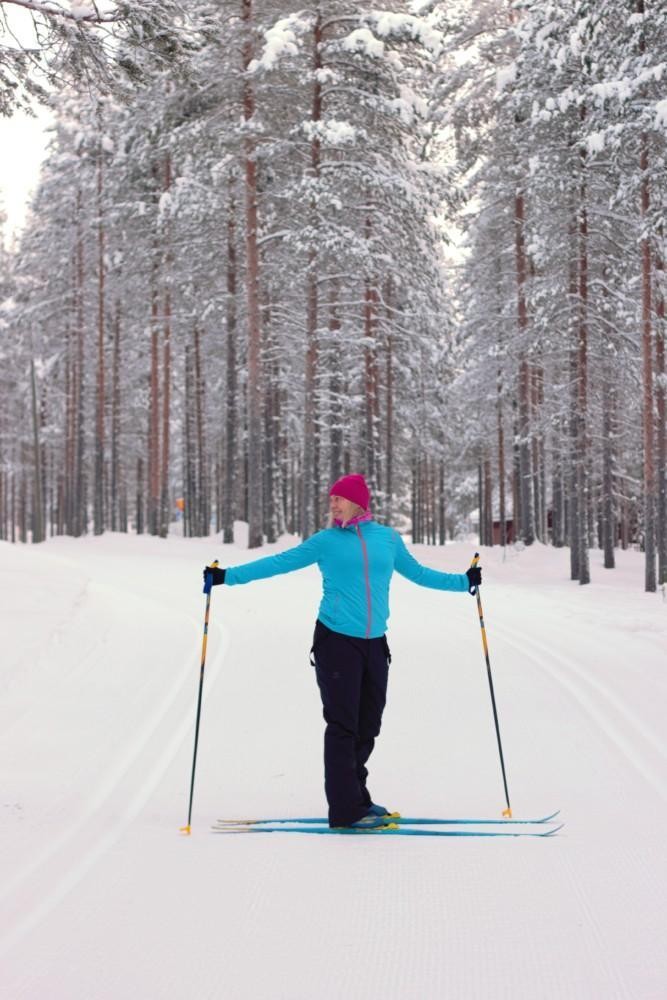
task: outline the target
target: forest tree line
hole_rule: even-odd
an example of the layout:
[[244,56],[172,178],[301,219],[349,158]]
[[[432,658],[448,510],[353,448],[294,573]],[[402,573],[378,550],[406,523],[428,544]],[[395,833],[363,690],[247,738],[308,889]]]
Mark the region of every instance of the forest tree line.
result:
[[52,138],[25,231],[1,261],[0,538],[22,540],[114,530],[166,535],[178,516],[187,535],[232,534],[235,519],[247,520],[251,547],[289,532],[307,536],[323,524],[328,484],[345,471],[364,471],[372,487],[374,513],[410,531],[414,540],[442,545],[478,515],[481,544],[540,541],[570,548],[572,579],[589,582],[589,550],[599,546],[610,569],[617,546],[639,545],[645,553],[647,591],[667,581],[665,456],[664,245],[667,13],[643,0],[576,2],[393,3],[380,10],[353,3],[318,3],[307,10],[257,0],[160,6],[154,1],[146,45],[119,22],[106,79],[92,74],[95,90],[69,82],[49,98],[55,111]]

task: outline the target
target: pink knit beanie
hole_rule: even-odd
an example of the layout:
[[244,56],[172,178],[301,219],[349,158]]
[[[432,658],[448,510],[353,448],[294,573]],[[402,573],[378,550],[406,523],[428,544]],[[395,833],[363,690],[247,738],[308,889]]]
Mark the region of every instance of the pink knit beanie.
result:
[[339,496],[356,504],[365,510],[369,509],[370,495],[369,489],[363,476],[359,474],[350,474],[342,477],[333,484],[329,491],[330,496],[335,495]]

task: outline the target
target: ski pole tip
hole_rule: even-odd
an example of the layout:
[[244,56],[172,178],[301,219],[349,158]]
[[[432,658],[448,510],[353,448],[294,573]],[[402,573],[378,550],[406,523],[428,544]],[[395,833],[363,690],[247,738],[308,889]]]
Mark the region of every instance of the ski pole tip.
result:
[[512,818],[512,811],[510,807],[506,808],[508,809],[503,810],[502,815],[505,818]]
[[180,831],[183,835],[188,836],[191,834],[191,827],[189,824],[185,826],[180,828]]

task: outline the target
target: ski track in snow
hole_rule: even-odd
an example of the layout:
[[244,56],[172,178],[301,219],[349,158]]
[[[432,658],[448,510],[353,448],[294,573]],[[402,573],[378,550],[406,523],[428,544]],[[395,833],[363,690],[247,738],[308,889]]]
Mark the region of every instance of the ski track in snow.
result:
[[496,623],[495,630],[505,642],[522,655],[528,654],[532,662],[564,688],[622,754],[663,799],[667,797],[667,789],[663,777],[646,758],[652,751],[659,756],[661,764],[667,756],[665,744],[647,728],[645,723],[597,678],[583,671],[574,660],[555,653],[551,647],[540,641]]
[[[77,820],[55,835],[40,854],[18,870],[0,890],[0,905],[9,917],[7,924],[11,928],[0,937],[0,959],[29,931],[48,915],[111,848],[140,814],[186,738],[191,736],[192,710],[183,718],[178,718],[178,701],[184,702],[184,689],[192,686],[194,662],[187,662],[140,731],[136,734],[97,787],[95,794],[86,802]],[[226,630],[214,624],[210,627],[217,632],[216,654],[208,658],[203,703],[209,698],[224,659],[228,642]],[[147,771],[137,790],[128,798],[123,787],[128,775],[143,769]],[[132,600],[137,605],[165,613],[157,601],[136,594]],[[183,615],[183,624],[191,629],[194,648],[197,637],[201,643],[202,625]],[[111,823],[104,822],[105,832],[100,836],[95,820],[103,813],[117,816]],[[38,905],[30,905],[33,898],[40,898]],[[96,583],[98,590],[112,589]],[[84,660],[89,658],[94,650],[88,649]]]
[[[647,762],[646,756],[633,746],[632,740],[636,739],[640,746],[644,743],[664,757],[663,749],[658,740],[644,730],[635,714],[625,707],[616,695],[598,680],[580,669],[574,660],[558,655],[544,643],[496,624],[494,631],[496,638],[524,656],[563,689],[594,724],[605,740],[609,740],[624,762],[632,767],[664,798],[664,785],[658,773]],[[621,973],[607,943],[595,901],[578,866],[573,865],[570,855],[564,852],[560,861],[562,869],[582,920],[582,931],[589,939],[587,951],[595,981],[609,983],[610,995],[626,998],[636,997],[631,982]],[[653,868],[639,847],[627,853],[623,868],[635,881],[642,880],[644,893],[654,897],[656,906],[660,906],[660,890],[655,886]]]
[[[240,794],[238,812],[310,812],[319,798],[319,761],[310,761],[315,722],[312,678],[288,662],[298,644],[284,628],[310,605],[314,575],[302,574],[254,588],[231,588],[212,616],[205,679],[206,739],[199,749],[193,837],[181,838],[170,818],[182,805],[191,762],[202,624],[171,588],[173,576],[158,576],[170,557],[189,571],[209,542],[91,541],[62,543],[50,565],[86,569],[93,552],[100,582],[72,585],[69,616],[60,609],[48,641],[66,645],[81,631],[76,655],[60,657],[69,681],[113,665],[116,636],[84,631],[85,616],[114,605],[154,637],[145,650],[171,662],[164,686],[159,673],[121,675],[155,705],[120,746],[102,744],[98,782],[90,790],[90,768],[81,770],[81,796],[69,818],[70,782],[63,806],[52,805],[30,829],[31,860],[9,825],[3,838],[23,859],[0,888],[0,996],[9,1000],[173,1000],[187,994],[208,1000],[361,1000],[379,993],[390,1000],[534,1000],[662,1000],[666,978],[664,892],[665,745],[652,727],[651,682],[659,691],[663,624],[631,596],[637,619],[629,639],[618,633],[597,636],[565,586],[557,594],[570,616],[569,630],[526,588],[531,613],[519,615],[504,588],[490,589],[485,615],[510,787],[527,808],[562,807],[566,828],[553,840],[480,842],[369,838],[214,837],[206,824],[228,808],[211,784],[218,769],[231,803]],[[392,602],[412,609],[397,621],[389,721],[372,770],[414,812],[439,812],[447,795],[467,814],[501,790],[485,675],[473,602],[431,592],[401,584]],[[626,653],[640,643],[642,694],[620,654],[611,673],[603,669],[605,650],[624,640]],[[454,571],[467,547],[416,551],[424,562]],[[27,739],[32,716],[19,696],[7,726],[12,739]],[[444,706],[442,748],[427,698],[441,699],[443,684],[453,707]],[[415,801],[429,786],[447,760],[447,778],[434,800]],[[573,654],[594,638],[600,652],[596,662]],[[118,579],[118,560],[134,557],[136,571]],[[446,675],[440,665],[442,622],[447,635]],[[27,691],[39,702],[39,662]],[[533,552],[523,557],[551,565],[554,554]],[[467,710],[482,694],[485,700],[473,717],[457,717]],[[408,747],[420,758],[411,769],[399,747]]]

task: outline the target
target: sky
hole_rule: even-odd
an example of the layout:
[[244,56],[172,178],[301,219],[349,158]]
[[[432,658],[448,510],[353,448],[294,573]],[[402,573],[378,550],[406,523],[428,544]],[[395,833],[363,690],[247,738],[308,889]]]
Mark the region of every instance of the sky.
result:
[[51,119],[50,113],[41,108],[36,110],[36,117],[32,118],[24,113],[15,113],[11,119],[0,119],[0,196],[7,218],[6,242],[19,235],[24,223],[31,196],[38,181],[40,168],[44,157],[49,137],[48,129]]
[[[13,236],[18,236],[24,224],[31,195],[37,183],[48,140],[48,127],[52,118],[44,108],[35,107],[35,117],[17,112],[10,118],[0,118],[0,203],[7,216],[5,242],[10,243]],[[31,15],[27,10],[16,9],[2,10],[11,34],[2,34],[2,44],[12,46],[12,35],[25,43],[34,44]]]

